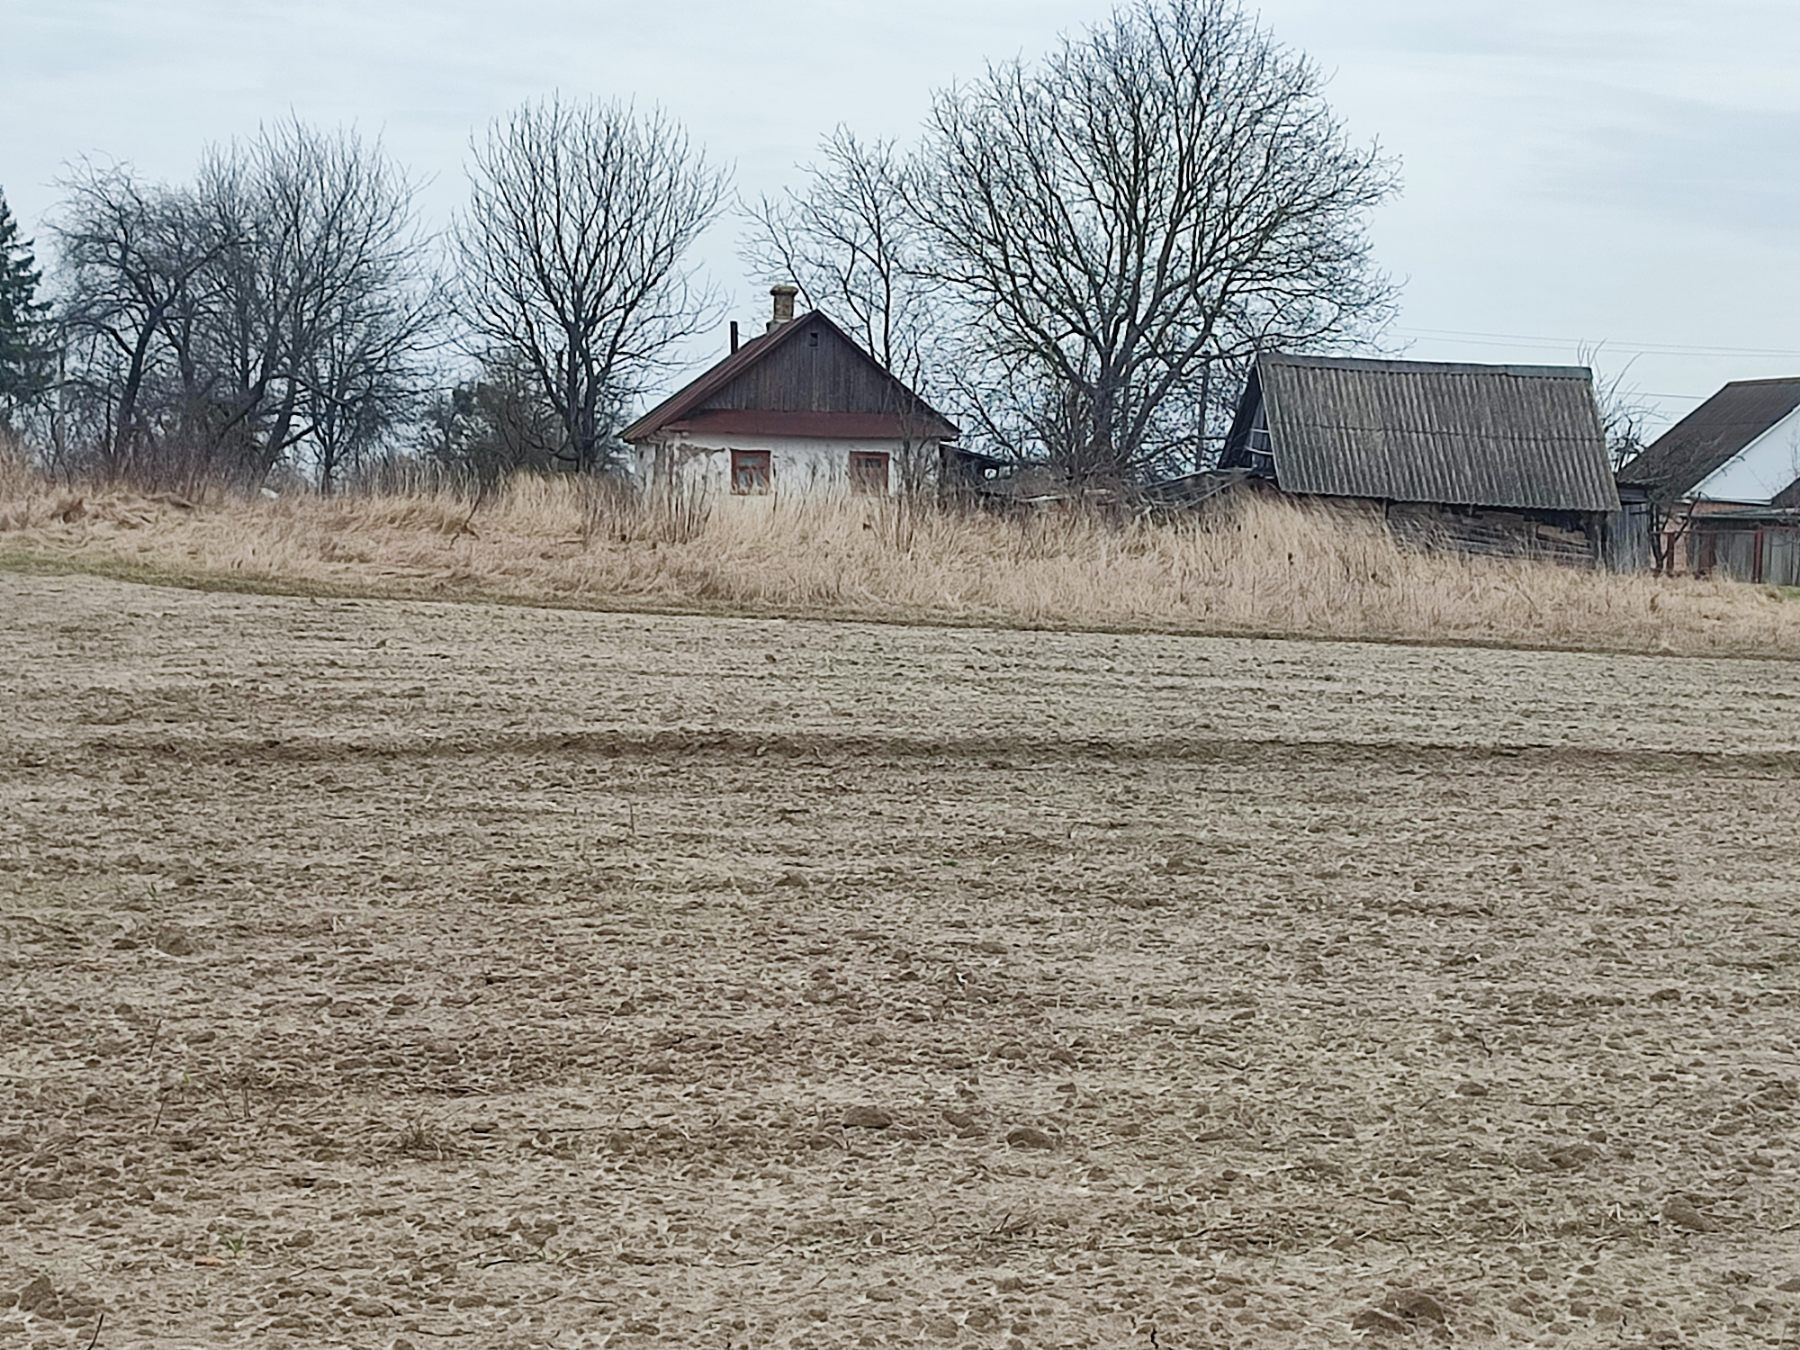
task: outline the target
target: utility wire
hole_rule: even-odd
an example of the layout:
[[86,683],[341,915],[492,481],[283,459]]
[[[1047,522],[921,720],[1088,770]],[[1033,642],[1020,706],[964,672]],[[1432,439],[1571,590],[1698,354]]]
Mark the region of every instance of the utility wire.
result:
[[1482,345],[1509,346],[1550,347],[1563,350],[1585,346],[1610,349],[1629,354],[1693,356],[1741,356],[1800,360],[1800,350],[1760,349],[1719,346],[1680,346],[1675,344],[1630,342],[1482,332],[1478,331],[1396,327],[1393,331],[1409,336],[1424,337]]

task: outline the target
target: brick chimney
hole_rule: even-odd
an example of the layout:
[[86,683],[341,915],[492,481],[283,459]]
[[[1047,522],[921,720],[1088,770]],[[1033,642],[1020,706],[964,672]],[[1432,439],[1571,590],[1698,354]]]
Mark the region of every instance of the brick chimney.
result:
[[798,288],[790,284],[780,284],[771,288],[773,303],[772,318],[767,331],[772,332],[795,319],[795,303],[798,292]]

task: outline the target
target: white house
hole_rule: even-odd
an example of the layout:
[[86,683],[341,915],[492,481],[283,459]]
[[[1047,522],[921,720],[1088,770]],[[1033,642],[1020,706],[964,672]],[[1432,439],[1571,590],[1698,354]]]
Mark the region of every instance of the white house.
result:
[[1731,382],[1687,416],[1618,473],[1622,496],[1632,492],[1641,498],[1659,566],[1777,585],[1800,586],[1800,378]]
[[1689,414],[1619,472],[1621,484],[1647,489],[1655,499],[1799,505],[1800,487],[1800,378],[1731,382]]
[[734,323],[732,353],[625,430],[622,438],[636,450],[638,474],[645,483],[677,482],[732,495],[894,494],[935,474],[941,445],[956,438],[958,429],[886,370],[819,310],[795,317],[795,287],[773,287],[773,316],[765,334],[739,346]]

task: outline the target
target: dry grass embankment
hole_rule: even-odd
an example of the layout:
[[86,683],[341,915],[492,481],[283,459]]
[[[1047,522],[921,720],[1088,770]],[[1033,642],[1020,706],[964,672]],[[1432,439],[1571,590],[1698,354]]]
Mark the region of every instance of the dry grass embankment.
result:
[[487,599],[574,607],[853,618],[883,621],[1457,642],[1684,653],[1800,656],[1800,608],[1768,589],[1726,582],[1607,576],[1543,564],[1420,554],[1399,548],[1379,526],[1276,503],[1253,503],[1228,516],[1126,525],[1060,512],[1019,520],[856,501],[722,500],[681,517],[581,482],[522,477],[481,498],[445,488],[338,497],[184,499],[111,490],[66,490],[17,469],[0,476],[0,568],[89,571],[145,581],[224,588],[447,599]]

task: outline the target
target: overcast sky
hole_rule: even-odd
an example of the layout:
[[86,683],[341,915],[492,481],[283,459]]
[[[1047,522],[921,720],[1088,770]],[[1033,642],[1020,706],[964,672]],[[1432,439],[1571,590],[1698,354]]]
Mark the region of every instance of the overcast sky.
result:
[[[1568,363],[1580,342],[1604,343],[1602,365],[1621,366],[1674,417],[1728,379],[1800,374],[1800,7],[1794,0],[1265,0],[1264,22],[1332,72],[1331,99],[1359,139],[1378,139],[1404,162],[1405,193],[1373,220],[1380,263],[1406,283],[1396,339],[1415,358]],[[780,188],[827,128],[845,121],[863,134],[907,137],[923,118],[931,88],[979,73],[985,60],[1043,51],[1058,33],[1103,14],[1108,0],[661,0],[0,0],[0,182],[28,230],[42,231],[63,163],[86,154],[128,160],[153,177],[185,177],[203,146],[292,111],[313,122],[354,122],[430,181],[425,204],[435,223],[458,205],[469,132],[512,104],[552,89],[661,102],[734,169],[745,196]],[[765,302],[737,260],[734,223],[709,240],[703,259],[748,322],[762,319]]]

